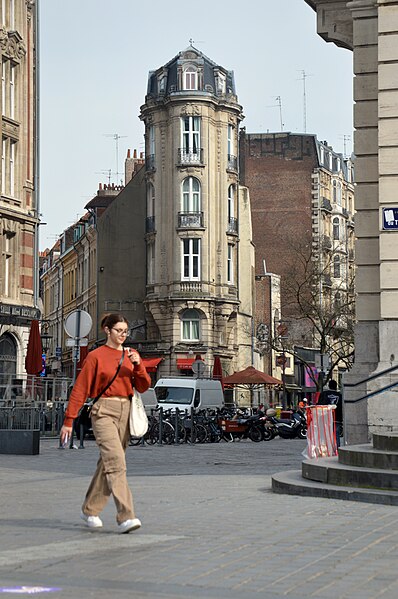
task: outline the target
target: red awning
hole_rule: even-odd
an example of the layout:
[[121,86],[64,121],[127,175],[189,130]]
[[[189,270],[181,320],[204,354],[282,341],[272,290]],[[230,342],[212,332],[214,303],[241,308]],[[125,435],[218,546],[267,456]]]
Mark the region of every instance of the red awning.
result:
[[193,358],[180,358],[176,360],[177,364],[177,368],[181,370],[190,370],[192,369],[192,365],[196,358],[192,357]]
[[161,362],[163,358],[142,358],[143,363],[148,373],[149,372],[156,372],[158,366],[160,362]]

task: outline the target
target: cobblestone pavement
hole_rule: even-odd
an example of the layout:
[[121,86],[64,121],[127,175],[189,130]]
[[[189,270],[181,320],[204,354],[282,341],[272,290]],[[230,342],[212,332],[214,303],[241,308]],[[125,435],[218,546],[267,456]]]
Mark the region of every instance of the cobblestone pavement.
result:
[[115,508],[111,501],[103,513],[104,529],[91,531],[79,519],[80,506],[97,459],[95,442],[87,442],[84,450],[58,450],[56,440],[42,440],[39,456],[0,456],[0,594],[11,597],[18,587],[25,586],[25,595],[45,587],[56,589],[44,596],[77,599],[84,597],[149,599],[196,598],[208,599],[313,598],[395,599],[398,594],[398,512],[396,507],[314,498],[272,494],[270,475],[278,470],[300,468],[305,441],[276,439],[267,443],[244,441],[239,443],[168,447],[129,447],[127,452],[129,480],[134,493],[137,515],[142,519],[143,528],[128,535],[116,535]]

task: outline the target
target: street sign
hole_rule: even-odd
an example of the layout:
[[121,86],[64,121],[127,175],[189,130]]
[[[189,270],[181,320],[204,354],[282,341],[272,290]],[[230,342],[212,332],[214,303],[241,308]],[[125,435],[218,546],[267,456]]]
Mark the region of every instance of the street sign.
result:
[[65,319],[64,324],[64,328],[66,332],[70,337],[79,338],[85,337],[90,331],[92,327],[92,319],[89,313],[83,310],[77,310],[70,313]]
[[61,358],[62,356],[62,348],[58,346],[55,349],[55,354],[56,358]]
[[398,207],[391,207],[387,208],[382,208],[382,220],[383,218],[382,227],[383,230],[398,230]]

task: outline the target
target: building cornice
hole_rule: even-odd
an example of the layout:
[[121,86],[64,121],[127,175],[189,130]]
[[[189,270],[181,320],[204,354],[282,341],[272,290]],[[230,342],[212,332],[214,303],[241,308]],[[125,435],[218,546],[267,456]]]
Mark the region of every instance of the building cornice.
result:
[[[337,46],[351,50],[353,49],[353,19],[351,11],[346,0],[304,0],[317,14],[317,32],[325,41],[335,43]],[[369,0],[364,1],[369,2]]]

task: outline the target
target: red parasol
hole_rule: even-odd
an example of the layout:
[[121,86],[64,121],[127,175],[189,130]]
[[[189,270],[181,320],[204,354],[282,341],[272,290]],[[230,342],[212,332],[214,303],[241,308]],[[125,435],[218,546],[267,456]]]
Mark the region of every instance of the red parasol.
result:
[[27,351],[25,362],[25,368],[27,373],[33,375],[39,375],[43,368],[42,361],[42,343],[39,328],[39,324],[38,320],[32,320],[30,330],[28,342]]
[[220,380],[222,386],[224,389],[223,378],[223,373],[222,368],[221,361],[219,356],[215,356],[214,361],[213,367],[212,378],[216,380]]
[[236,372],[229,376],[224,379],[224,384],[234,385],[281,385],[282,381],[265,373],[258,370],[251,366],[241,371]]

